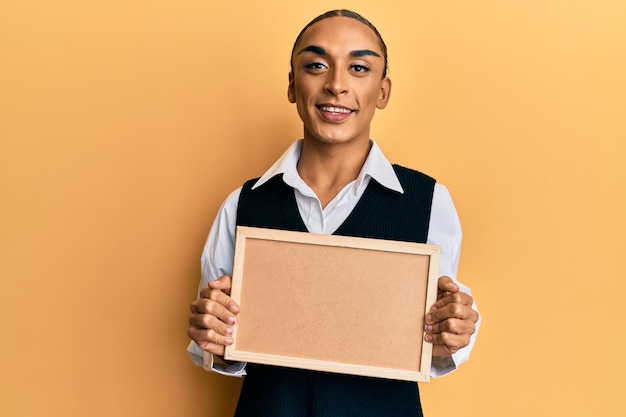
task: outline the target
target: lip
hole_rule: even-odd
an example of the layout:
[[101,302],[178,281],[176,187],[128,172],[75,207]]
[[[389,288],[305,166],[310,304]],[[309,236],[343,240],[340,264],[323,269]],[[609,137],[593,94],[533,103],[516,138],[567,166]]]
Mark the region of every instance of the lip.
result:
[[341,122],[349,118],[355,111],[355,110],[349,108],[344,106],[330,103],[324,103],[322,104],[316,105],[316,108],[321,117],[325,120],[331,122]]

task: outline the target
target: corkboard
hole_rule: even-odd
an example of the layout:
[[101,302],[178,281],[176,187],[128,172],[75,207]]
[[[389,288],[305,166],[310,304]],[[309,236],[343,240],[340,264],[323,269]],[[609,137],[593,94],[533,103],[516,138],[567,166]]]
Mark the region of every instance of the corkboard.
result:
[[234,329],[234,344],[225,348],[225,359],[341,373],[425,382],[429,380],[432,345],[424,341],[424,315],[436,298],[439,258],[439,246],[412,243],[244,227],[238,227],[237,232],[231,296],[242,308]]

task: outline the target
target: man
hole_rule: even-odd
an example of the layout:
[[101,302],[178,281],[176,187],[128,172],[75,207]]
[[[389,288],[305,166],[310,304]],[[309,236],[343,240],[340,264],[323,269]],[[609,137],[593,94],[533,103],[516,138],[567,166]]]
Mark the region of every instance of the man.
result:
[[[433,376],[443,375],[468,358],[479,317],[468,290],[451,278],[456,275],[461,239],[460,224],[447,190],[426,175],[390,164],[370,136],[370,125],[376,109],[385,109],[390,97],[391,82],[387,75],[387,50],[381,36],[371,23],[355,12],[336,10],[320,15],[304,28],[294,43],[288,89],[289,102],[295,103],[304,128],[303,140],[297,142],[259,179],[250,181],[230,195],[223,205],[210,233],[202,258],[203,272],[199,299],[191,303],[189,335],[193,340],[189,349],[199,365],[202,349],[214,355],[210,368],[221,373],[246,376],[235,416],[385,416],[422,415],[416,383],[237,363],[223,363],[224,347],[233,343],[232,333],[240,308],[230,297],[235,225],[244,225],[433,243],[442,247],[438,300],[426,316],[426,341],[433,343]],[[368,215],[366,223],[355,220],[361,215]]]

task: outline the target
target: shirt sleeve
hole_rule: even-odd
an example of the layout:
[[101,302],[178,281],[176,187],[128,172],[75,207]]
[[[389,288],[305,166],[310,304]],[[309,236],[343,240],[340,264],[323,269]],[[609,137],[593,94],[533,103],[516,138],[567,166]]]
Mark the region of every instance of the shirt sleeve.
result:
[[[458,268],[462,237],[462,232],[459,219],[450,194],[446,187],[437,183],[434,191],[427,243],[441,246],[440,269],[440,276],[450,276],[459,287],[461,291],[471,295],[470,288],[459,282],[456,277]],[[471,336],[469,344],[452,355],[452,361],[432,362],[431,377],[441,377],[453,371],[464,362],[468,360],[476,339],[481,322],[480,313],[475,332]],[[478,312],[475,301],[471,307]]]
[[[221,206],[210,231],[201,256],[201,278],[198,288],[198,293],[207,286],[209,281],[213,281],[224,275],[232,275],[236,226],[236,216],[241,187],[231,193]],[[226,363],[201,349],[195,342],[191,341],[186,349],[193,363],[206,369],[230,376],[244,376],[246,363],[242,362]]]

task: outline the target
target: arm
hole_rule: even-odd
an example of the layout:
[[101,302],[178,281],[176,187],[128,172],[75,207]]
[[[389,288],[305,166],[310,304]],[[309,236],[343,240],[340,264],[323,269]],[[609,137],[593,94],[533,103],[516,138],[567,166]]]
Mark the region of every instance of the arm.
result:
[[468,360],[476,338],[481,319],[471,294],[470,289],[456,280],[462,237],[460,222],[448,190],[442,184],[436,184],[431,214],[428,243],[441,245],[440,273],[442,277],[438,281],[438,301],[433,305],[426,318],[426,340],[434,343],[433,350],[433,364],[431,368],[431,376],[435,377],[442,376],[454,370],[462,363]]
[[230,275],[232,274],[237,208],[240,190],[239,189],[230,194],[220,209],[211,229],[204,248],[201,259],[201,269],[202,275],[198,290],[198,299],[191,303],[191,314],[189,320],[188,336],[192,339],[187,349],[192,360],[195,364],[222,374],[233,376],[245,376],[245,362],[227,363],[220,358],[223,354],[225,346],[232,343],[232,325],[236,322],[236,318],[239,308],[229,296],[230,290]]

